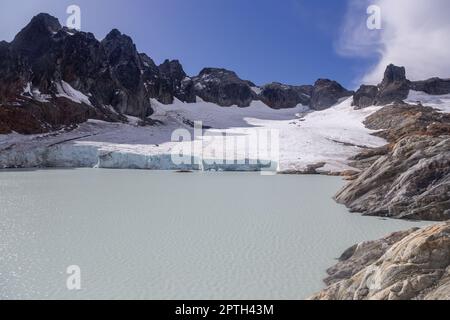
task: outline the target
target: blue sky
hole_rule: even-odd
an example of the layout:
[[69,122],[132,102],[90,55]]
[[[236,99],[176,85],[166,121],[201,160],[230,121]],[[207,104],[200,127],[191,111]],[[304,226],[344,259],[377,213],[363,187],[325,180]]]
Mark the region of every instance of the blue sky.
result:
[[[348,26],[349,18],[358,25],[365,24],[367,16],[363,7],[355,11],[355,7],[348,6],[356,0],[166,0],[69,0],[1,0],[0,9],[0,39],[10,40],[38,12],[47,12],[58,17],[63,24],[67,20],[66,9],[69,4],[78,4],[82,11],[82,30],[92,32],[101,40],[113,27],[133,37],[139,51],[149,54],[158,64],[167,58],[180,60],[188,74],[195,75],[204,67],[224,67],[235,71],[243,78],[262,84],[274,81],[292,84],[310,84],[320,77],[335,79],[349,87],[354,87],[355,81],[375,65],[380,58],[380,49],[375,47],[367,54],[342,54],[336,44],[342,39],[343,26]],[[349,8],[353,10],[349,17]]]

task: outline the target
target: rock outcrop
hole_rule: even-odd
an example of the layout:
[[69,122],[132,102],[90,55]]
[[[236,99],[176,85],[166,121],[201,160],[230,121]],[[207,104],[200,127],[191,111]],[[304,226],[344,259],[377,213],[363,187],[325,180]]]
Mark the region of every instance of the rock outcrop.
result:
[[400,104],[385,107],[372,115],[366,121],[366,125],[370,128],[383,131],[376,133],[392,142],[389,146],[361,154],[354,158],[355,166],[363,169],[362,173],[335,196],[337,201],[348,206],[352,211],[370,215],[406,219],[444,221],[450,218],[450,115],[438,112],[430,108]]
[[349,91],[343,87],[335,81],[330,80],[326,79],[318,79],[314,85],[311,96],[311,100],[310,105],[311,109],[320,111],[328,108],[338,103],[340,99],[351,96],[355,93],[353,91]]
[[409,81],[406,76],[406,69],[403,67],[399,67],[391,64],[386,69],[383,80],[378,86],[372,85],[363,85],[355,92],[353,104],[356,109],[365,108],[372,105],[383,106],[388,104],[401,102],[408,97],[410,90],[421,91],[431,95],[439,95],[450,94],[450,79],[433,78],[422,81]]
[[408,97],[409,91],[409,82],[406,77],[406,71],[404,67],[398,67],[391,64],[387,68],[385,72],[383,80],[379,86],[379,91],[376,97],[376,105],[386,105],[393,102],[403,101]]
[[362,243],[347,250],[340,259],[339,263],[328,270],[329,276],[325,282],[330,286],[310,299],[315,300],[450,300],[450,222],[447,222],[421,229],[416,229],[392,234],[384,239]]
[[431,79],[420,81],[411,82],[410,87],[411,90],[420,91],[424,92],[431,95],[439,95],[450,94],[450,79],[432,78]]
[[[181,64],[178,60],[173,60],[171,61],[167,60],[159,66],[159,72],[163,79],[169,84],[170,90],[170,94],[175,97],[182,101],[190,103],[196,102],[196,97],[194,87],[194,83],[191,78],[187,76]],[[169,100],[169,103],[174,102]]]
[[408,96],[410,88],[410,83],[406,77],[406,71],[404,67],[395,66],[391,64],[386,69],[383,80],[378,86],[363,85],[355,92],[353,105],[358,109],[364,108],[373,105],[385,105],[396,102],[400,102],[406,99]]
[[25,28],[20,31],[11,43],[0,41],[0,133],[16,132],[26,134],[52,131],[83,122],[90,118],[107,121],[127,121],[127,115],[145,119],[153,114],[151,99],[155,99],[164,104],[171,104],[176,99],[189,103],[196,102],[197,96],[206,101],[225,107],[236,105],[240,107],[247,107],[255,100],[261,100],[272,108],[292,108],[300,104],[310,107],[315,110],[322,110],[333,105],[341,98],[352,94],[336,82],[328,80],[319,80],[315,86],[292,86],[274,83],[258,88],[252,82],[240,79],[235,72],[224,69],[212,68],[204,68],[198,76],[190,77],[185,73],[181,64],[177,60],[171,61],[167,60],[159,66],[146,54],[138,52],[131,38],[114,29],[102,41],[98,41],[93,34],[69,29],[62,26],[56,18],[44,13],[36,16]]
[[306,85],[304,86],[293,86],[277,83],[272,83],[266,85],[261,88],[261,92],[258,96],[259,99],[272,108],[279,109],[293,108],[300,104],[305,106],[309,106],[311,102],[311,97],[313,89],[313,86]]
[[228,107],[235,105],[242,107],[248,107],[252,101],[256,99],[256,95],[251,88],[256,86],[249,81],[246,81],[239,78],[235,72],[219,68],[206,68],[201,71],[199,75],[193,78],[195,94],[205,101],[217,104],[221,106]]
[[376,98],[378,94],[379,90],[377,86],[369,85],[363,85],[355,92],[353,102],[353,106],[355,106],[355,109],[359,109],[366,108],[373,105],[376,105]]
[[[146,119],[153,114],[152,98],[163,104],[171,104],[177,99],[187,103],[195,103],[198,97],[206,101],[225,107],[234,106],[247,107],[256,99],[275,109],[293,108],[300,104],[319,111],[329,108],[344,98],[354,94],[335,81],[320,78],[314,85],[295,86],[273,83],[258,87],[251,82],[242,79],[233,71],[216,68],[205,68],[195,77],[187,76],[179,60],[165,61],[159,66],[146,54],[138,52],[131,38],[114,29],[102,41],[98,41],[91,33],[72,30],[62,26],[57,19],[47,14],[38,14],[25,28],[20,31],[11,43],[0,41],[0,105],[2,117],[0,121],[0,133],[16,132],[25,134],[52,131],[83,122],[90,118],[107,121],[127,121],[128,116]],[[411,82],[406,79],[405,69],[391,65],[387,69],[382,83],[378,86],[363,86],[354,95],[354,104],[358,109],[374,104],[382,105],[404,99],[411,88],[431,93],[445,93],[449,91],[450,80],[435,79],[419,82]]]
[[0,100],[2,117],[0,121],[0,130],[4,133],[15,131],[21,133],[36,133],[59,129],[65,126],[83,122],[90,118],[108,121],[126,121],[128,115],[143,118],[150,116],[153,112],[150,99],[154,98],[163,103],[172,103],[175,96],[188,103],[195,100],[192,81],[184,81],[185,75],[180,64],[176,62],[164,63],[159,69],[147,55],[138,53],[131,38],[114,29],[102,41],[98,41],[93,34],[69,29],[61,26],[57,19],[47,14],[39,14],[23,29],[17,35],[11,43],[1,42],[0,47]]

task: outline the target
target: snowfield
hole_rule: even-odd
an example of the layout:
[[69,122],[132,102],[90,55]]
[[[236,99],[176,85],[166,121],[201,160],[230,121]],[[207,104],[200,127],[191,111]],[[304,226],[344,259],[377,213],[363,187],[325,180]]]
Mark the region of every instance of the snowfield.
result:
[[[319,166],[318,172],[337,173],[351,169],[348,164],[348,158],[360,152],[362,148],[383,146],[387,141],[371,135],[372,131],[364,127],[363,120],[381,107],[371,107],[361,110],[354,110],[351,105],[352,97],[327,110],[311,112],[308,108],[300,105],[292,109],[273,110],[259,101],[254,101],[249,108],[229,107],[221,107],[198,99],[197,103],[191,104],[176,101],[171,105],[164,105],[152,100],[156,112],[151,118],[162,122],[158,125],[142,127],[132,118],[129,124],[117,123],[109,123],[92,120],[80,125],[74,130],[69,132],[63,131],[46,134],[27,136],[16,134],[0,135],[0,168],[67,167],[128,168],[162,170],[259,170],[271,160],[277,164],[272,169],[283,172],[303,172],[310,166]],[[266,164],[254,162],[254,154],[249,151],[253,148],[255,133],[272,130],[279,138],[274,146],[278,149],[264,155],[258,154],[257,158]],[[175,164],[172,160],[171,153],[192,150],[189,161]],[[189,135],[185,140],[173,140],[173,133],[180,129]],[[192,127],[196,121],[201,121],[203,126],[202,135]],[[192,148],[192,140],[198,141]],[[75,97],[81,100],[88,97]]]
[[[0,135],[0,168],[69,167],[125,168],[161,170],[221,170],[254,171],[263,169],[272,161],[270,169],[280,172],[305,172],[311,167],[319,167],[318,172],[329,173],[338,173],[348,170],[356,170],[348,165],[348,159],[367,147],[380,147],[387,141],[373,135],[363,124],[364,119],[382,107],[371,107],[356,111],[351,105],[351,97],[326,110],[313,112],[306,107],[300,105],[292,109],[275,110],[256,100],[248,108],[222,107],[198,99],[197,103],[191,104],[176,101],[171,105],[163,105],[152,99],[155,114],[151,118],[162,122],[154,126],[139,126],[139,119],[129,117],[129,123],[113,123],[91,120],[78,126],[75,130],[28,136],[16,134]],[[450,112],[450,95],[433,96],[420,92],[411,91],[407,101],[434,107],[444,112]],[[276,143],[271,146],[255,139],[262,130],[266,134],[275,131]],[[88,97],[79,95],[68,87],[61,88],[61,93],[74,100],[88,102]],[[183,161],[174,163],[171,155],[175,153],[189,154]],[[203,126],[203,130],[194,130],[194,123],[200,121]],[[181,129],[181,135],[172,136]]]

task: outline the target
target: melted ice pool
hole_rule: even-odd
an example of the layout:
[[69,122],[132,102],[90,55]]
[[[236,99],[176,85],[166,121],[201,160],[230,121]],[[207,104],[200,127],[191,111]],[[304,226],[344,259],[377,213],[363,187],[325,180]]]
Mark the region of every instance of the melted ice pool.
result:
[[[79,169],[71,170],[0,171],[0,299],[276,299],[303,299],[324,287],[322,280],[326,275],[325,271],[345,249],[360,241],[379,238],[391,232],[424,224],[364,217],[348,213],[346,208],[335,203],[331,198],[344,183],[340,178],[321,176],[262,176],[256,173],[194,173],[186,174],[144,171]],[[67,290],[67,268],[73,265],[79,266],[81,273],[81,291]]]

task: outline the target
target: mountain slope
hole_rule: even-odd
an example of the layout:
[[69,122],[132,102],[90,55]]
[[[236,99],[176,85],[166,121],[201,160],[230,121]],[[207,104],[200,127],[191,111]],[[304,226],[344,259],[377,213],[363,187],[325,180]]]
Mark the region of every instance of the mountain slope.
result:
[[47,14],[43,13],[34,17],[28,25],[20,31],[11,43],[0,42],[0,134],[14,131],[25,134],[40,133],[56,130],[93,119],[111,122],[126,121],[126,115],[147,119],[153,112],[151,98],[163,104],[171,104],[176,99],[184,102],[195,103],[197,95],[205,101],[226,107],[234,105],[247,108],[253,101],[261,100],[274,109],[293,108],[300,104],[318,106],[320,110],[330,107],[343,97],[352,94],[334,81],[326,80],[322,81],[314,86],[292,86],[282,85],[275,89],[273,85],[258,88],[252,82],[240,79],[233,71],[215,68],[204,68],[197,77],[188,77],[178,61],[166,61],[158,67],[148,55],[138,52],[131,38],[114,29],[100,42],[90,33],[71,30],[61,26],[57,19]]

